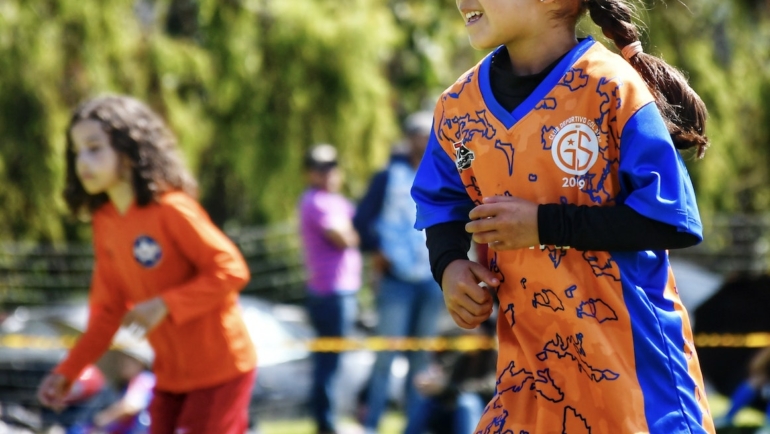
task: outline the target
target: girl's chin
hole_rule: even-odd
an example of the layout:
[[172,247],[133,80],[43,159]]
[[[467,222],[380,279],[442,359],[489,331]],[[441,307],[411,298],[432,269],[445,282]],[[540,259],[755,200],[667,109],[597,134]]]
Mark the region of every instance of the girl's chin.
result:
[[87,194],[92,195],[97,195],[104,192],[104,190],[99,188],[95,186],[90,186],[86,184],[83,184],[83,188]]
[[487,50],[495,48],[499,46],[500,44],[490,40],[487,38],[483,38],[479,37],[469,36],[469,39],[471,47],[477,50]]

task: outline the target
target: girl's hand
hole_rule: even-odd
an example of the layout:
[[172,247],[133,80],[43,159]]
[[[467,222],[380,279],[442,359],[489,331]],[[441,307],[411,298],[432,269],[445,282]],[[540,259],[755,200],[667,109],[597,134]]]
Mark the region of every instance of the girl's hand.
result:
[[429,369],[422,371],[415,375],[414,381],[415,387],[423,396],[435,396],[442,392],[446,387],[447,378],[437,367],[430,367]]
[[391,264],[387,257],[379,250],[372,255],[372,264],[373,268],[380,276],[385,274],[390,268]]
[[107,410],[104,410],[97,413],[93,418],[93,423],[96,428],[103,428],[112,422],[112,418]]
[[465,329],[474,329],[491,316],[493,308],[493,299],[487,288],[478,285],[483,282],[489,287],[497,287],[500,283],[494,273],[480,264],[467,260],[455,260],[446,267],[442,279],[442,286],[445,303],[448,310],[453,319],[458,326]]
[[129,329],[140,329],[144,335],[152,330],[167,316],[168,312],[167,306],[161,297],[156,297],[135,305],[133,309],[126,314],[121,324]]
[[69,381],[63,375],[55,373],[49,373],[42,381],[37,390],[37,397],[41,404],[52,409],[57,412],[59,412],[66,408],[65,399],[67,395],[69,387]]
[[473,240],[480,244],[488,244],[489,248],[496,251],[521,249],[539,245],[538,224],[537,220],[538,204],[517,197],[501,196],[496,196],[483,199],[483,204],[476,207],[468,214],[472,221],[466,225],[466,230],[473,235]]

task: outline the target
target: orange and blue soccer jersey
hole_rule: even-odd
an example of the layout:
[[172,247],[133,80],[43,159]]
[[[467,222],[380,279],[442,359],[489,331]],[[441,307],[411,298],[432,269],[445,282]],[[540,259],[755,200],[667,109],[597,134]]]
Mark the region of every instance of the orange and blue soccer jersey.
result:
[[[534,246],[528,249],[489,253],[488,264],[500,280],[498,388],[477,428],[477,434],[578,433],[693,433],[714,432],[687,314],[679,299],[666,251],[616,252],[580,251],[564,246]],[[418,205],[416,228],[421,229],[449,221],[468,221],[468,212],[486,196],[511,195],[535,202],[606,206],[625,204],[646,217],[664,222],[701,239],[701,225],[689,177],[652,97],[639,75],[621,58],[590,38],[581,41],[518,108],[509,113],[494,100],[489,81],[491,54],[442,94],[434,115],[434,130],[411,192]]]

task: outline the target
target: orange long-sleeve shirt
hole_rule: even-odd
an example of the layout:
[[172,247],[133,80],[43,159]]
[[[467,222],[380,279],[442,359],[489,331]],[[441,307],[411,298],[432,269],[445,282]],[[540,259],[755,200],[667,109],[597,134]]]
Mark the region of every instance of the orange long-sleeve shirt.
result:
[[93,234],[96,262],[90,292],[90,313],[87,329],[65,359],[55,370],[72,381],[86,365],[97,360],[108,348],[124,316],[133,305],[158,296],[162,297],[170,313],[147,337],[155,352],[154,370],[159,390],[180,393],[223,383],[255,368],[256,354],[238,307],[238,293],[250,279],[249,271],[239,250],[210,220],[207,214],[194,199],[179,191],[161,195],[159,202],[143,207],[132,205],[122,216],[110,202],[101,207],[93,216]]

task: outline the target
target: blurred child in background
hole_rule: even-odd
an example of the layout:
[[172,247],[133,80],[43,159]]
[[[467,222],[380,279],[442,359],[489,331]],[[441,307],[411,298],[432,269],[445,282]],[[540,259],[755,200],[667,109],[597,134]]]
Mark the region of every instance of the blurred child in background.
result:
[[155,354],[153,367],[157,380],[150,409],[153,434],[244,433],[248,424],[247,410],[255,377],[256,354],[237,305],[238,293],[250,278],[249,270],[239,250],[213,223],[195,199],[196,183],[185,167],[174,136],[159,116],[144,104],[128,96],[102,96],[85,102],[76,109],[67,129],[65,199],[73,215],[92,218],[95,264],[89,297],[89,320],[86,330],[64,360],[41,382],[37,396],[44,405],[57,409],[67,406],[64,399],[71,384],[86,365],[95,361],[107,350],[116,331],[123,325],[147,336]]
[[87,433],[94,415],[108,406],[116,399],[114,390],[110,387],[108,379],[99,367],[93,363],[84,368],[72,383],[63,401],[67,408],[55,409],[43,408],[41,413],[43,424],[49,431],[58,432],[63,432],[67,434],[80,434]]
[[112,350],[115,356],[115,363],[117,376],[116,381],[120,396],[117,401],[95,415],[92,422],[97,432],[108,434],[144,434],[148,431],[150,424],[148,408],[152,398],[152,392],[155,385],[155,376],[149,369],[152,363],[152,353],[146,349],[133,347]]

